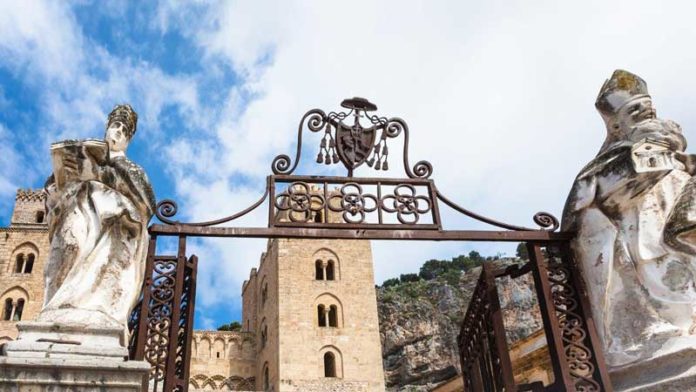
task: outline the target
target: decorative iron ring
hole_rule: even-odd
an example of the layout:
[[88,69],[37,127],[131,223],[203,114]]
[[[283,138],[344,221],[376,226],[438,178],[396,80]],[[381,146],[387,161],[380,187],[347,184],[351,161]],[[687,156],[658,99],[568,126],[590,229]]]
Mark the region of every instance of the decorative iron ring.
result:
[[550,213],[541,211],[535,214],[533,218],[534,222],[538,225],[544,230],[549,231],[554,231],[558,229],[560,225],[558,219]]
[[[363,193],[363,188],[357,183],[351,182],[343,185],[340,190],[341,194],[339,195],[334,195],[329,198],[331,200],[340,199],[340,207],[333,207],[330,201],[328,204],[329,209],[336,212],[343,212],[342,217],[348,223],[363,223],[366,217],[366,213],[373,212],[380,206],[376,197],[372,195]],[[376,206],[373,207],[367,207],[367,200],[372,200]],[[355,191],[350,191],[351,188],[355,188]],[[360,218],[355,220],[356,215]]]
[[[394,194],[384,196],[381,201],[382,208],[387,212],[392,213],[396,212],[398,220],[403,224],[414,224],[418,222],[420,215],[428,213],[431,209],[431,202],[426,196],[417,196],[416,191],[414,186],[409,184],[399,184],[394,190]],[[419,208],[419,201],[422,201],[426,207]],[[386,204],[387,199],[392,201],[391,207]],[[405,188],[408,193],[403,193]]]

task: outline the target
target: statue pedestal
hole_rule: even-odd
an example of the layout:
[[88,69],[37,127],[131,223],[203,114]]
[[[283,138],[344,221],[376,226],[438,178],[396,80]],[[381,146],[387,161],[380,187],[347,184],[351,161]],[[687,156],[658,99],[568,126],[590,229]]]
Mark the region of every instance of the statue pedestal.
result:
[[144,361],[127,361],[128,353],[122,342],[123,336],[123,329],[36,322],[18,323],[19,335],[17,340],[4,344],[0,359],[0,392],[30,392],[47,390],[56,391],[71,391],[138,392],[147,390],[147,382],[150,365]]
[[650,360],[633,365],[627,365],[618,369],[610,370],[610,377],[615,392],[696,392],[696,347],[693,348],[686,348],[679,351],[661,356],[657,356]]

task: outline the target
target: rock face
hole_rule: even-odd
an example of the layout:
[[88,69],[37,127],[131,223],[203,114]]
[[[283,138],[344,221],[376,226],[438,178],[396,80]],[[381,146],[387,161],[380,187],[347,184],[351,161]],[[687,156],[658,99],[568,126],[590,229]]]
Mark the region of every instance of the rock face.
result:
[[[458,281],[441,277],[432,280],[403,283],[387,288],[379,288],[377,292],[379,320],[386,385],[390,391],[427,391],[461,373],[457,343],[460,326],[482,269],[478,267],[461,274]],[[513,342],[542,327],[530,276],[525,276],[509,282],[499,281],[499,293],[504,311],[504,317],[508,332],[508,341]],[[513,259],[495,262],[502,265],[511,264]]]

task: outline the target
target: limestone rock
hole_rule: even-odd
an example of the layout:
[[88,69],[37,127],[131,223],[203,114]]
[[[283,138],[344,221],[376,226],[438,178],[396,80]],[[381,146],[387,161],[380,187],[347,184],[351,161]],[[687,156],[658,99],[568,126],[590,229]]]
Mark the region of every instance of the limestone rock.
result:
[[[481,271],[480,267],[463,273],[458,282],[448,282],[442,277],[427,281],[410,282],[387,288],[381,288],[377,291],[381,341],[386,385],[389,391],[427,391],[461,373],[457,343],[457,339],[462,321]],[[507,283],[499,282],[499,293],[504,311],[504,318],[508,331],[508,341],[513,342],[527,336],[542,327],[531,277],[525,276]],[[513,260],[495,261],[502,266],[510,264]]]

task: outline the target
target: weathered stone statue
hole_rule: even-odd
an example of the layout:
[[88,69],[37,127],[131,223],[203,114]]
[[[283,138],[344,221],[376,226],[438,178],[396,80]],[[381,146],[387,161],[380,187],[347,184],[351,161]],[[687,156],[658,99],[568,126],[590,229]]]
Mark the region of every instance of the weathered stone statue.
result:
[[686,142],[678,123],[657,118],[646,84],[640,77],[623,70],[618,70],[603,84],[595,105],[606,123],[607,137],[598,154],[578,175],[566,203],[562,224],[563,230],[578,231],[573,246],[586,283],[595,322],[604,346],[605,354],[610,369],[617,369],[696,347],[696,187],[694,157],[684,153]]
[[138,116],[129,105],[118,105],[109,115],[104,142],[90,141],[56,143],[52,147],[54,174],[47,186],[48,197],[47,201],[50,247],[50,254],[45,270],[45,304],[36,321],[47,322],[89,324],[93,326],[126,328],[127,318],[138,297],[143,279],[148,235],[147,226],[155,208],[152,188],[142,168],[129,160],[124,153],[136,130]]
[[108,117],[105,140],[64,141],[51,146],[54,173],[46,184],[50,250],[45,270],[45,300],[43,308],[35,321],[17,323],[19,334],[17,340],[4,344],[0,358],[0,390],[46,385],[54,391],[108,391],[141,390],[151,366],[146,361],[127,361],[127,318],[139,295],[143,281],[148,240],[147,225],[155,208],[152,188],[142,168],[127,159],[124,153],[136,130],[137,115],[129,105],[117,105]]

